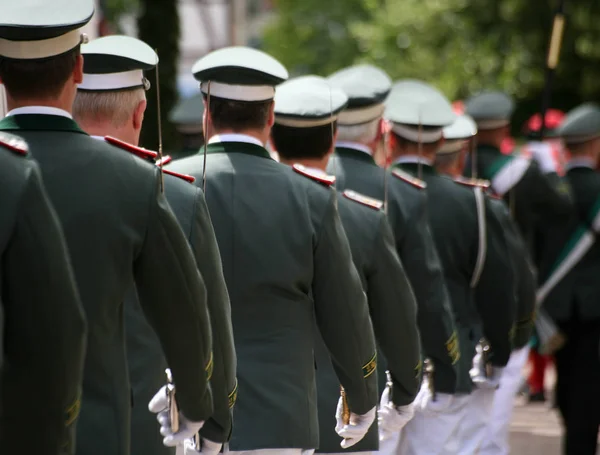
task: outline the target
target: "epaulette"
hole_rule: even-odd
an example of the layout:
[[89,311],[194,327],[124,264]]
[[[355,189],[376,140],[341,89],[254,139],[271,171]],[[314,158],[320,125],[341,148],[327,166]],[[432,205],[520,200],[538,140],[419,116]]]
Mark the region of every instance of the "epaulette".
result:
[[399,169],[394,169],[392,172],[393,175],[398,178],[420,189],[425,189],[427,185],[424,181],[413,176],[408,173],[403,171]]
[[105,136],[105,141],[110,144],[120,148],[137,156],[145,160],[150,161],[154,163],[158,156],[158,153],[133,145],[110,136]]
[[163,168],[162,172],[166,174],[174,176],[182,179],[190,183],[194,183],[196,178],[190,175],[178,173],[170,170],[166,169]]
[[29,151],[27,143],[22,139],[12,135],[0,134],[0,145],[8,149],[21,155],[27,155],[28,151]]
[[155,164],[160,167],[160,166],[164,166],[171,162],[172,161],[172,157],[168,155],[166,155],[161,159],[157,160]]
[[345,190],[343,193],[344,196],[349,199],[371,208],[379,210],[383,207],[383,202],[379,200],[365,196],[361,194],[351,190]]
[[461,177],[457,177],[453,179],[455,182],[466,186],[475,187],[479,187],[485,189],[489,188],[490,186],[490,181],[482,179],[469,178]]
[[292,166],[294,171],[309,178],[327,186],[331,186],[335,181],[335,177],[321,173],[306,167],[300,164],[295,164]]
[[490,191],[491,192],[486,193],[486,195],[492,199],[502,201],[503,199],[503,197],[502,196]]

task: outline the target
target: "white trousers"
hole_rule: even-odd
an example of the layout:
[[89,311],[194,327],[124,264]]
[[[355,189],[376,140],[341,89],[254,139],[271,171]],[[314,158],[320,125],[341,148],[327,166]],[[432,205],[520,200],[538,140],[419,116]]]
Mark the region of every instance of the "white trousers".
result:
[[362,451],[360,452],[348,452],[330,453],[326,453],[326,455],[346,455],[349,453],[351,453],[353,455],[372,455],[375,453],[371,451]]
[[514,408],[514,400],[522,383],[522,371],[527,362],[530,348],[527,346],[519,350],[513,352],[510,357],[507,365],[503,371],[500,381],[500,386],[495,394],[489,421],[484,441],[479,453],[481,455],[509,455],[510,451],[509,442],[509,436],[510,424]]
[[453,444],[460,423],[464,416],[468,400],[468,395],[454,395],[438,393],[435,401],[428,403],[425,409],[416,408],[414,417],[403,429],[401,433],[380,444],[379,455],[456,455],[457,453]]
[[481,389],[475,388],[468,397],[464,415],[457,432],[449,445],[456,449],[454,453],[458,455],[470,455],[477,454],[480,449],[487,434],[488,426],[490,422],[490,415],[494,400],[495,394],[498,390],[488,389]]
[[281,448],[283,449],[261,449],[245,451],[231,451],[226,448],[224,451],[224,454],[239,455],[314,455],[314,449],[305,450],[301,449]]

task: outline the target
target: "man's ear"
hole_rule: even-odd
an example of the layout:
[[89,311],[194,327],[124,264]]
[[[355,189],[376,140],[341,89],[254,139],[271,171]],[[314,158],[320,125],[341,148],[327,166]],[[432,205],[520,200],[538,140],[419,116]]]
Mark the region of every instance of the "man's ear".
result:
[[75,84],[81,84],[83,81],[83,70],[84,58],[80,53],[78,56],[77,54],[75,65],[73,71],[73,79]]
[[328,154],[332,154],[335,152],[336,142],[337,144],[338,132],[339,132],[338,128],[335,128],[335,131],[333,135],[333,141],[332,143],[329,151]]
[[272,100],[269,109],[268,119],[268,123],[267,124],[269,128],[272,128],[275,122],[274,105],[274,100]]
[[143,122],[145,112],[147,104],[146,100],[141,100],[137,105],[133,113],[133,126],[135,130],[141,130]]

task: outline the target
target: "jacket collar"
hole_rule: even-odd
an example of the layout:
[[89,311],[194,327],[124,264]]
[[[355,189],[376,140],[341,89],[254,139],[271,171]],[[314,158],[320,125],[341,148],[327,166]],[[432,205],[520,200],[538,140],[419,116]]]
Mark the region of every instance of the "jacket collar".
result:
[[[272,160],[272,158],[268,151],[262,146],[253,143],[245,142],[214,142],[207,145],[207,154],[224,153],[240,153],[268,159]],[[199,154],[203,154],[203,149],[201,149]]]
[[63,131],[77,133],[87,135],[77,124],[73,119],[64,116],[43,114],[35,114],[18,114],[7,116],[0,121],[0,130],[9,131]]

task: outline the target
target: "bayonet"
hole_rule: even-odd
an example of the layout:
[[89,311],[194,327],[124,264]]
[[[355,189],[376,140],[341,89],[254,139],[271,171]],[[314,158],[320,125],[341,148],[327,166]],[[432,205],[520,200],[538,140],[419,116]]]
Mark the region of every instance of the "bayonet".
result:
[[[162,130],[161,101],[160,96],[160,86],[159,65],[158,60],[155,68],[156,84],[157,111],[158,129],[158,160],[160,172],[160,185],[161,193],[165,193],[164,192],[163,155]],[[158,54],[158,48],[154,51]]]

